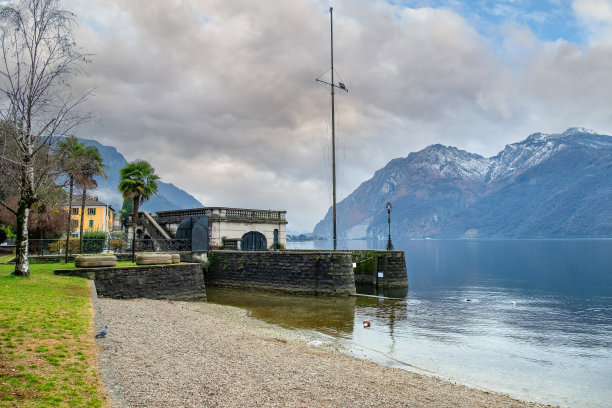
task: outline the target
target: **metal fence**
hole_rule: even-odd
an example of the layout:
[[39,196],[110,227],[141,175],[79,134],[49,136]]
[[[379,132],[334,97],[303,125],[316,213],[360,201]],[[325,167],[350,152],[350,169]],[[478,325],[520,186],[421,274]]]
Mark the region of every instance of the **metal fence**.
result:
[[[131,253],[132,249],[132,239],[126,239],[109,238],[105,239],[93,239],[83,238],[83,254],[108,253]],[[191,251],[191,240],[187,239],[161,239],[157,240],[149,239],[136,239],[135,244],[135,252],[158,252],[187,251]],[[30,255],[62,255],[66,253],[66,239],[29,239],[29,251]],[[68,251],[71,255],[80,253],[80,242],[78,238],[70,238],[68,245]]]

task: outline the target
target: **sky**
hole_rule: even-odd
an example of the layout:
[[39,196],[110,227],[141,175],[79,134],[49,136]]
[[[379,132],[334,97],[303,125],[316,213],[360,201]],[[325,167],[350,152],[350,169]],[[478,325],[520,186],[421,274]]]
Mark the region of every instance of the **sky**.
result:
[[329,88],[314,79],[330,80],[330,5],[334,8],[334,64],[337,77],[349,90],[336,94],[336,141],[338,202],[390,161],[439,142],[488,157],[535,132],[560,133],[570,127],[582,127],[612,135],[612,0],[478,0],[470,1],[414,0],[349,0],[328,2],[317,0],[164,0],[64,0],[64,7],[76,14],[80,25],[74,30],[78,44],[93,56],[74,83],[75,90],[95,89],[95,95],[80,108],[95,114],[95,120],[77,129],[76,136],[116,147],[129,160],[142,159],[151,162],[163,181],[170,182],[192,194],[206,206],[288,210],[289,231],[309,232],[331,206],[331,100]]

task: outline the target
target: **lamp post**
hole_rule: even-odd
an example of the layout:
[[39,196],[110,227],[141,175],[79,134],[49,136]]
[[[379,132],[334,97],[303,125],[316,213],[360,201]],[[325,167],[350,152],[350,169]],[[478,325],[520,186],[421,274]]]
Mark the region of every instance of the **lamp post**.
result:
[[386,250],[393,250],[393,245],[391,240],[390,227],[390,215],[391,209],[392,207],[390,202],[388,202],[386,206],[388,214],[388,222],[389,230],[388,241],[386,246]]

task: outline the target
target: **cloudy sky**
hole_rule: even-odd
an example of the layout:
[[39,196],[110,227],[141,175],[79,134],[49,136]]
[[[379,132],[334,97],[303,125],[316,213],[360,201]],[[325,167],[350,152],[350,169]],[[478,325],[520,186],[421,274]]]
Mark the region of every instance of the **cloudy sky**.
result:
[[83,108],[93,111],[97,120],[79,129],[77,136],[114,146],[130,160],[145,159],[153,165],[162,179],[188,191],[205,205],[288,210],[289,230],[310,232],[331,205],[331,121],[329,88],[315,82],[315,78],[330,79],[329,6],[334,6],[334,31],[335,69],[350,91],[336,96],[338,184],[339,201],[391,160],[435,143],[455,146],[488,157],[535,132],[561,132],[576,125],[612,135],[612,0],[478,0],[470,1],[414,0],[350,0],[338,1],[300,0],[264,1],[240,0],[65,0],[64,6],[75,13],[81,23],[76,33],[79,45],[95,55],[76,86],[96,88],[95,95]]

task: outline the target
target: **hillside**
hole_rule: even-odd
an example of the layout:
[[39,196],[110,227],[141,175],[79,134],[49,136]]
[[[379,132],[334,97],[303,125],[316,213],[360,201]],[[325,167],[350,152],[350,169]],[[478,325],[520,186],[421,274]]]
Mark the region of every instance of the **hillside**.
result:
[[[449,238],[525,238],[612,237],[612,137],[579,128],[572,128],[561,134],[533,134],[521,142],[509,145],[495,157],[487,158],[452,147],[433,145],[406,157],[392,160],[338,204],[338,223],[339,239],[385,239],[387,232],[386,201],[392,202],[392,232],[394,237],[417,238],[426,237]],[[330,237],[331,233],[331,208],[314,229],[314,235]]]
[[[111,205],[115,210],[119,211],[122,207],[123,198],[117,188],[119,181],[119,169],[127,164],[126,158],[113,147],[103,145],[93,140],[79,139],[87,145],[95,146],[102,156],[104,163],[109,168],[105,170],[108,177],[107,179],[100,177],[94,177],[99,186],[92,194],[98,195],[100,201]],[[190,194],[170,183],[166,183],[160,180],[158,183],[158,194],[143,204],[140,210],[152,212],[178,209],[195,208],[204,207],[201,203]],[[164,174],[159,174],[162,180]]]

